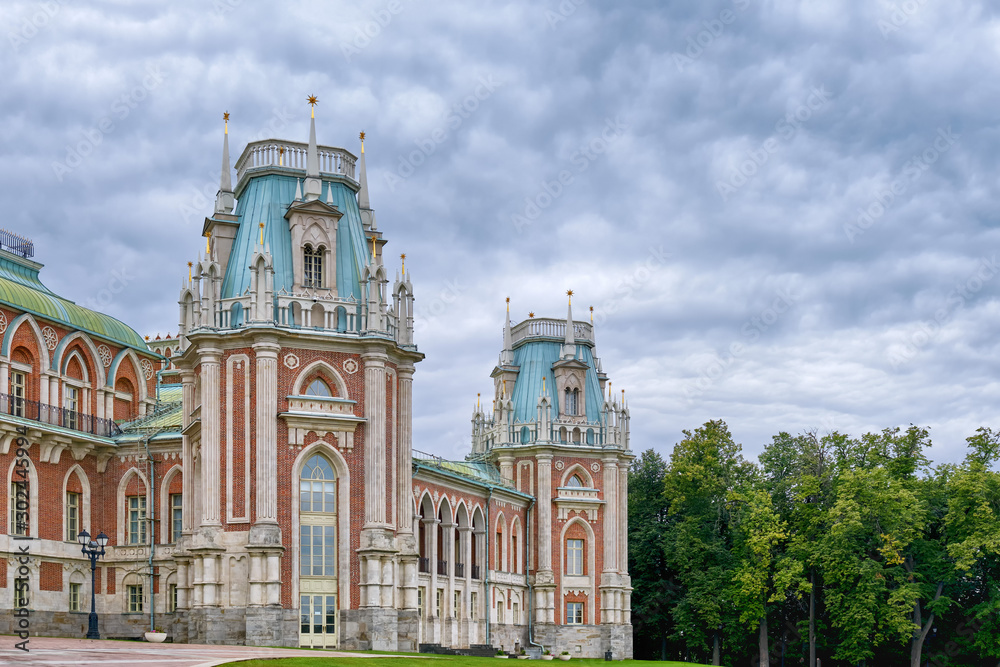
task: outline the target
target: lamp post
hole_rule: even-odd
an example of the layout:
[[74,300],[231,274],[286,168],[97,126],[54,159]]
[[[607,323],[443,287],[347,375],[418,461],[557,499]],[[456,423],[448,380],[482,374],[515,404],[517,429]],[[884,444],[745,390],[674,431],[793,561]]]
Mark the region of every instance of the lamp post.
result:
[[94,540],[85,529],[79,533],[78,540],[81,545],[81,552],[90,558],[92,576],[91,597],[91,610],[89,616],[89,627],[86,639],[100,639],[96,609],[95,583],[96,579],[96,567],[97,559],[105,554],[105,548],[109,538],[102,531]]

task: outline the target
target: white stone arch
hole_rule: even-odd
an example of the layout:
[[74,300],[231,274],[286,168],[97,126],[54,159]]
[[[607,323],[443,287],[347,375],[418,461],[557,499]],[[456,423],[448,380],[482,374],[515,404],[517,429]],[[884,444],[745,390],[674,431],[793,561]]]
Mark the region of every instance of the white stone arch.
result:
[[304,382],[318,372],[321,375],[329,381],[338,398],[349,398],[349,395],[346,384],[341,376],[332,365],[321,359],[304,366],[297,376],[293,385],[292,395],[301,395],[306,388]]
[[[523,558],[524,552],[524,533],[519,516],[515,515],[511,520],[510,529],[510,539],[512,543],[509,548],[509,552],[511,556],[512,560],[509,571],[519,574],[523,573],[524,562]],[[516,537],[517,548],[513,548],[513,542]]]
[[142,371],[140,361],[137,354],[131,348],[124,348],[116,356],[109,368],[108,376],[106,385],[113,391],[118,378],[121,362],[127,359],[131,362],[136,378],[136,390],[138,394],[138,399],[140,406],[148,397],[146,382],[145,377]]
[[[430,558],[436,543],[437,517],[437,510],[432,496],[429,490],[425,489],[420,496],[417,506],[417,517],[418,525],[415,533],[418,541],[418,553],[420,558]],[[420,540],[420,525],[424,525],[424,539]]]
[[[162,479],[159,496],[160,500],[159,515],[161,517],[160,524],[160,543],[164,544],[168,544],[172,543],[171,536],[172,518],[170,504],[169,489],[174,479],[178,474],[182,474],[182,464],[178,463],[169,469]],[[182,503],[187,502],[182,493]]]
[[[588,580],[587,607],[584,620],[585,624],[589,618],[590,624],[596,625],[598,616],[596,607],[597,593],[595,585],[597,580],[595,571],[596,565],[596,544],[595,535],[590,523],[579,516],[575,516],[565,523],[560,533],[559,545],[560,563],[560,572],[565,573],[566,565],[566,535],[569,528],[575,524],[583,525],[586,536],[584,543],[586,570],[585,578]],[[566,575],[560,576],[559,603],[565,624],[565,601]]]
[[66,528],[68,520],[68,510],[67,497],[69,481],[72,475],[76,474],[80,481],[81,489],[81,501],[79,509],[79,518],[78,533],[87,530],[89,534],[94,534],[91,529],[91,488],[87,474],[79,464],[74,464],[66,473],[63,480],[61,501],[63,508],[63,520],[62,527],[63,539],[67,539]]
[[501,546],[500,552],[497,556],[496,571],[510,571],[503,568],[509,565],[508,553],[509,549],[509,531],[507,522],[503,511],[499,511],[495,520],[493,529],[490,533],[489,538],[493,544],[495,551],[496,536],[498,532],[501,534],[500,542]]
[[573,464],[566,469],[563,475],[559,486],[563,488],[567,486],[572,476],[577,475],[583,481],[585,488],[595,488],[593,478],[589,471],[581,464]]
[[[90,336],[81,331],[76,331],[65,336],[59,343],[54,352],[53,369],[57,369],[60,375],[65,376],[69,360],[73,355],[73,351],[66,355],[66,352],[74,342],[81,341],[90,356],[90,362],[95,369],[94,387],[99,387],[105,385],[105,373],[101,358],[96,346]],[[91,381],[88,376],[87,364],[85,359],[81,359],[86,381]]]
[[85,383],[90,383],[90,374],[86,363],[86,359],[80,354],[79,350],[75,349],[66,354],[61,363],[59,373],[65,377],[69,377],[68,370],[69,366],[73,359],[77,359],[81,367],[83,377],[80,379]]
[[[28,492],[29,498],[28,518],[29,526],[29,536],[39,538],[38,525],[39,508],[38,503],[38,475],[33,461],[27,467],[28,474],[27,479],[29,488]],[[7,504],[5,508],[5,524],[8,530],[10,526],[10,510],[11,486],[14,481],[24,479],[18,474],[15,478],[16,457],[11,463],[8,469],[6,489],[4,494],[7,499]],[[16,448],[16,439],[11,446]]]
[[292,571],[292,600],[298,603],[300,587],[300,549],[298,537],[300,533],[300,503],[299,482],[304,465],[314,454],[322,454],[330,461],[336,475],[337,483],[337,514],[338,566],[337,570],[338,602],[339,609],[348,609],[350,604],[351,563],[350,536],[350,472],[345,460],[336,448],[322,439],[303,448],[293,463],[290,480],[292,521],[291,557]]
[[4,335],[1,352],[4,357],[10,358],[14,337],[19,327],[25,323],[33,333],[37,344],[37,355],[39,363],[39,373],[45,373],[51,369],[51,361],[49,352],[40,328],[32,315],[28,313],[23,313],[11,321]]
[[[137,467],[131,467],[122,477],[119,483],[116,495],[117,515],[117,540],[115,544],[119,546],[126,545],[128,521],[128,512],[126,490],[133,476],[138,478],[142,487],[145,491],[147,517],[152,509],[150,501],[150,487],[146,475]],[[147,531],[147,542],[150,537]]]

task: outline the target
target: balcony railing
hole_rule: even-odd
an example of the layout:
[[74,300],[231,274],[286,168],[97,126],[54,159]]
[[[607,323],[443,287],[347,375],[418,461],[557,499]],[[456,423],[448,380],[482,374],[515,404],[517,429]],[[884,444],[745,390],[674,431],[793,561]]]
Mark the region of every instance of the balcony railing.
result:
[[479,565],[471,565],[471,579],[481,580],[481,569]]
[[91,415],[20,398],[10,394],[0,394],[0,412],[5,414],[104,437],[112,437],[123,434],[121,430],[113,420],[97,418]]
[[463,563],[455,562],[455,578],[464,578],[465,574],[464,565]]
[[438,560],[437,565],[437,575],[448,576],[448,561],[442,560]]
[[429,574],[430,572],[429,558],[420,557],[418,563],[418,568],[419,572]]

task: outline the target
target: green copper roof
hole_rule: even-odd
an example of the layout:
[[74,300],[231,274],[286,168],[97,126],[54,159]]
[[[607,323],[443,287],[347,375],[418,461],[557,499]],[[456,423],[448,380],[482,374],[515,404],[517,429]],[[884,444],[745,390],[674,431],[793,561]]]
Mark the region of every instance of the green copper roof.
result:
[[[290,228],[284,216],[295,197],[296,187],[301,177],[301,171],[288,170],[300,175],[284,175],[270,173],[252,177],[241,193],[235,211],[239,219],[239,228],[230,255],[222,288],[222,298],[241,296],[250,286],[250,265],[252,257],[259,248],[259,222],[265,222],[265,243],[269,248],[274,262],[274,288],[276,293],[284,291],[291,293],[294,282]],[[355,192],[345,184],[338,182],[324,182],[320,201],[327,202],[328,195],[332,195],[332,202],[343,215],[338,224],[336,268],[338,297],[342,299],[352,296],[360,301],[363,297],[360,282],[361,269],[367,264],[366,241]]]
[[29,312],[38,317],[63,324],[72,329],[84,331],[89,334],[120,344],[148,352],[148,348],[140,335],[120,321],[107,315],[85,308],[55,294],[40,282],[39,271],[43,265],[0,251],[0,302],[18,310]]
[[[546,390],[552,402],[551,415],[553,419],[558,418],[558,403],[554,397],[555,380],[552,365],[560,359],[562,344],[550,341],[530,341],[514,348],[514,364],[520,368],[512,394],[512,401],[514,405],[514,419],[525,423],[537,420],[537,405],[542,389],[542,377],[546,377],[545,384]],[[576,359],[587,364],[585,394],[586,415],[588,422],[596,422],[600,420],[602,395],[590,346],[577,344]]]

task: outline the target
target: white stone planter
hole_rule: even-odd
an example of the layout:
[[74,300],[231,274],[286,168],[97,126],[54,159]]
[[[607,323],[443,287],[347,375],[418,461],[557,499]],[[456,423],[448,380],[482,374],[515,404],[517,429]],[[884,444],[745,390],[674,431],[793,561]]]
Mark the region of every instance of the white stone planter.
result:
[[571,658],[571,656],[569,655],[559,655],[558,658],[563,661],[569,661]]
[[555,656],[554,656],[550,654],[548,655],[542,655],[542,659],[545,660],[549,660],[549,661],[553,660]]
[[164,632],[145,632],[144,637],[147,642],[156,643],[163,643],[168,635]]

